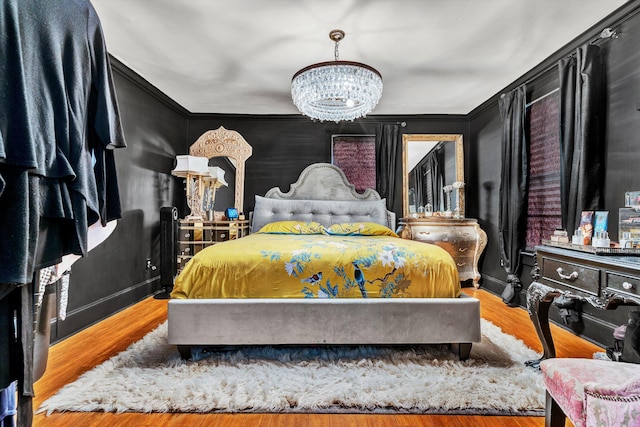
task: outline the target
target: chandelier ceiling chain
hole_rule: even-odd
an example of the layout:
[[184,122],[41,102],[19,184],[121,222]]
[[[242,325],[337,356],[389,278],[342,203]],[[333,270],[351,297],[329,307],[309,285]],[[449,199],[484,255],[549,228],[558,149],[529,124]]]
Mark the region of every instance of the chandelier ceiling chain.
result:
[[335,42],[334,51],[334,55],[335,61],[339,61],[339,43],[344,37],[345,33],[341,30],[332,30],[329,35],[330,39],[334,41]]
[[377,105],[382,93],[383,84],[381,74],[375,69],[365,64],[356,62],[339,60],[339,42],[344,38],[345,34],[343,30],[332,30],[329,34],[329,38],[335,43],[334,52],[334,61],[324,62],[311,65],[300,70],[293,76],[291,88],[293,101],[301,113],[315,120],[337,122],[363,117]]

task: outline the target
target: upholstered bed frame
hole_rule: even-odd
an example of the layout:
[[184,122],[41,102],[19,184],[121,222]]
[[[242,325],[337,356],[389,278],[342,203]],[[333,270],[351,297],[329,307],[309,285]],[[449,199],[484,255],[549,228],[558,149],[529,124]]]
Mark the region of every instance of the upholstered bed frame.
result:
[[[168,343],[177,345],[183,357],[188,358],[192,346],[202,346],[330,344],[343,345],[370,344],[451,344],[462,360],[468,358],[472,343],[481,340],[479,300],[464,295],[458,298],[312,299],[171,299],[168,304]],[[269,189],[264,198],[257,196],[252,221],[252,230],[257,230],[266,223],[291,219],[319,222],[326,226],[342,222],[372,221],[395,228],[395,214],[386,210],[385,201],[372,189],[358,194],[340,169],[330,164],[318,163],[306,168],[287,193],[283,193],[277,188]]]

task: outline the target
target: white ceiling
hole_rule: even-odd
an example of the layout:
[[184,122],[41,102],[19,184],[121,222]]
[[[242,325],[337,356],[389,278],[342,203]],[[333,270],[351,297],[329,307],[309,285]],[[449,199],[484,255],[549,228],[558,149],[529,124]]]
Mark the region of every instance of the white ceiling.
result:
[[623,4],[622,0],[91,0],[101,19],[109,52],[189,111],[196,113],[291,114],[299,113],[290,98],[290,80],[297,70],[313,63],[333,60],[334,46],[328,35],[333,28],[343,29],[347,35],[340,45],[340,59],[366,63],[380,71],[384,80],[382,99],[372,114],[467,114]]

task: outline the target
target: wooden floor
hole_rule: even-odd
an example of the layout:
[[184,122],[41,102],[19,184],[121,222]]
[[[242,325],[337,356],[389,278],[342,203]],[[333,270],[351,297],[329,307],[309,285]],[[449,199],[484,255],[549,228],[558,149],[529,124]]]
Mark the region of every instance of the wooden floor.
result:
[[[543,417],[517,417],[434,415],[347,415],[305,414],[151,414],[126,413],[122,414],[102,413],[54,413],[49,416],[38,414],[34,416],[33,426],[56,426],[60,427],[77,426],[87,427],[148,426],[219,426],[234,427],[257,426],[310,426],[314,427],[335,426],[384,426],[388,427],[441,426],[472,426],[476,427],[525,426],[544,426]],[[47,370],[44,375],[35,385],[34,409],[64,385],[71,382],[83,373],[128,347],[133,342],[138,340],[166,319],[167,301],[149,298],[53,346],[50,351]],[[520,308],[508,308],[498,297],[485,291],[465,287],[465,292],[480,299],[482,317],[496,324],[506,332],[519,338],[532,348],[541,352],[541,347],[526,311]],[[591,358],[593,353],[602,349],[558,327],[552,326],[558,357],[578,357]]]

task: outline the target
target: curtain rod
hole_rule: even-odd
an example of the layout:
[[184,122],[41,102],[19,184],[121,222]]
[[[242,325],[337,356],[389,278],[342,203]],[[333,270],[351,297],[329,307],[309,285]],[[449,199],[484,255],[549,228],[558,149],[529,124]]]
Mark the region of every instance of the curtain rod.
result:
[[[561,52],[565,49],[560,49],[528,72],[522,75],[482,104],[474,109],[470,114],[472,116],[479,114],[492,106],[500,96],[519,87],[530,83],[535,80],[539,79],[542,75],[552,70],[557,66],[558,56],[562,57]],[[627,2],[611,14],[604,18],[580,36],[567,44],[570,46],[582,45],[589,42],[589,38],[585,35],[590,34],[592,38],[594,33],[593,28],[606,27],[620,29],[624,23],[631,19],[635,18],[640,12],[640,6],[635,2]],[[567,48],[565,55],[571,51]],[[618,34],[623,33],[620,30]],[[553,65],[550,61],[554,61]]]
[[[598,36],[590,41],[589,44],[595,44],[601,41],[607,41],[612,38],[618,38],[619,34],[615,28],[607,27],[602,30]],[[527,108],[536,103],[551,95],[559,90],[559,88],[555,88],[549,92],[531,101],[524,106]],[[535,79],[539,78],[556,67],[558,62],[552,65],[532,78],[527,80],[523,85],[527,84]],[[572,53],[564,58],[569,58],[573,57],[576,53]]]
[[[614,38],[618,38],[620,33],[614,28],[610,27],[606,27],[600,32],[598,36],[589,41],[587,44],[597,44],[598,42],[611,40],[609,39]],[[543,75],[557,67],[559,60],[539,72],[534,76],[526,80],[522,85],[526,85],[539,78]],[[563,59],[567,59],[575,56],[575,49],[574,51],[562,58]],[[623,21],[622,21],[615,26],[619,26]]]
[[542,95],[534,100],[531,101],[525,105],[525,108],[527,108],[536,103],[553,94],[559,91],[559,88],[555,88],[549,92],[543,95]]

